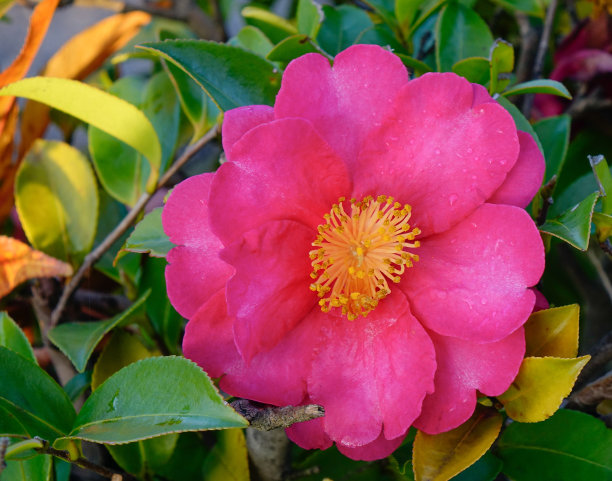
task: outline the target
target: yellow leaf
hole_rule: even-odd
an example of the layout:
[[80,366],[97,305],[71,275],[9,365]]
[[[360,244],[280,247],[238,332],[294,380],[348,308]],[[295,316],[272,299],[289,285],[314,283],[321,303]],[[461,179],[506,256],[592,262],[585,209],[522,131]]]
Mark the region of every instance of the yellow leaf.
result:
[[0,298],[8,293],[16,286],[26,280],[39,277],[64,276],[68,276],[72,275],[72,266],[33,249],[27,245],[15,239],[4,236],[0,236]]
[[587,355],[578,358],[568,359],[549,357],[528,357],[524,359],[518,374],[508,390],[497,399],[504,405],[509,417],[520,422],[540,422],[552,416],[558,409],[562,401],[571,391],[578,375],[591,356]]
[[577,355],[578,347],[579,313],[579,304],[570,305],[538,311],[532,314],[525,325],[526,349],[526,356],[541,357],[551,356],[565,358],[573,358]]
[[416,481],[447,481],[470,466],[486,453],[497,437],[502,425],[503,417],[494,409],[478,405],[475,411],[470,419],[460,426],[450,431],[434,435],[429,435],[419,431],[415,438],[413,450],[413,467]]
[[204,478],[208,481],[249,481],[249,474],[248,459],[246,443],[243,429],[225,429],[217,432],[217,442],[206,458],[203,467]]

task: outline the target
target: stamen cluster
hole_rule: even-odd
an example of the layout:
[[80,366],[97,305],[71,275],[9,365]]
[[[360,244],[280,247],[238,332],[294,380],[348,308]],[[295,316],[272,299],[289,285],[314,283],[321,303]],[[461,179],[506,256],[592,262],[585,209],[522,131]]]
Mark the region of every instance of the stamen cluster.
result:
[[419,247],[420,242],[413,239],[422,232],[416,227],[412,228],[408,222],[411,216],[411,205],[397,203],[392,197],[381,195],[375,199],[370,195],[360,201],[350,199],[350,214],[345,211],[346,198],[342,197],[324,217],[326,222],[318,226],[318,235],[312,245],[316,248],[309,253],[313,268],[311,275],[314,280],[309,289],[318,293],[321,310],[326,313],[333,307],[339,307],[349,320],[366,315],[377,306],[378,302],[390,293],[389,281],[399,284],[401,275],[420,258],[409,250]]

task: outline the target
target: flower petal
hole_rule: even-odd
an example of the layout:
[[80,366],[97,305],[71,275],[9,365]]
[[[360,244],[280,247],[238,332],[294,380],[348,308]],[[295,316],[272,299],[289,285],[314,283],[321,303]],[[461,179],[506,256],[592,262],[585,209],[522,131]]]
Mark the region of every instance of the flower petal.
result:
[[531,312],[535,301],[535,295],[528,287],[534,286],[538,281],[544,269],[544,251],[540,235],[534,223],[524,210],[512,206],[484,204],[462,222],[447,232],[425,239],[417,250],[421,260],[404,273],[400,286],[410,300],[412,312],[426,328],[433,330],[440,334],[478,342],[492,342],[504,338],[524,323]]
[[328,60],[323,56],[316,54],[309,54],[295,60],[289,64],[283,76],[282,85],[276,100],[275,109],[276,118],[298,117],[310,120],[315,128],[350,166],[354,163],[359,149],[368,131],[383,119],[400,87],[408,81],[407,71],[398,57],[387,50],[373,45],[355,45],[336,55],[332,69]]
[[329,437],[325,432],[323,426],[323,418],[319,418],[308,421],[294,424],[285,430],[290,440],[294,442],[304,449],[328,449],[333,443]]
[[242,238],[222,251],[221,257],[235,268],[235,275],[227,282],[228,313],[236,319],[234,330],[236,344],[243,357],[248,363],[256,353],[270,349],[303,319],[316,303],[317,299],[316,294],[309,289],[311,266],[308,254],[312,242],[316,236],[316,232],[294,221],[272,221],[245,233]]
[[172,304],[182,316],[189,318],[219,289],[223,286],[233,271],[233,268],[221,260],[218,254],[223,246],[218,238],[211,231],[208,220],[208,198],[211,184],[214,174],[202,174],[185,180],[174,188],[162,212],[162,221],[164,230],[172,242],[178,246],[172,249],[167,256],[168,265],[165,272],[168,294]]
[[[245,133],[259,125],[274,120],[274,109],[266,105],[251,105],[230,110],[224,113],[222,128],[222,138],[223,148],[226,153],[226,156],[230,155],[230,151],[232,147]],[[229,156],[227,160],[232,160]]]
[[366,317],[351,322],[344,318],[332,318],[319,312],[313,314],[322,317],[322,337],[308,383],[308,390],[311,400],[325,407],[324,429],[331,439],[348,447],[361,446],[370,443],[379,437],[382,425],[385,438],[393,439],[404,434],[419,413],[423,397],[434,388],[432,382],[436,364],[433,346],[425,331],[411,314],[404,296],[397,289],[386,298]]
[[473,108],[474,90],[468,81],[452,73],[424,75],[408,83],[394,100],[395,109],[386,118],[379,130],[371,132],[359,156],[354,177],[354,188],[358,198],[368,195],[390,195],[413,206],[413,222],[426,235],[445,231],[467,216],[499,187],[518,157],[519,144],[513,118],[496,102],[481,103]]
[[211,189],[210,204],[212,229],[226,245],[238,239],[241,234],[270,220],[292,219],[314,228],[323,221],[323,216],[341,196],[350,193],[350,181],[344,164],[306,120],[298,119],[286,119],[261,125],[247,132],[230,150],[231,161],[223,164],[216,173]]
[[525,352],[524,328],[519,329],[500,341],[484,344],[479,344],[450,337],[441,336],[433,332],[429,332],[435,346],[438,365],[435,377],[435,392],[427,396],[424,401],[421,415],[414,423],[415,427],[429,434],[435,434],[447,431],[460,425],[472,415],[476,404],[476,389],[487,395],[495,396],[504,392],[517,375]]
[[520,146],[520,152],[516,163],[508,175],[503,183],[488,201],[490,203],[515,205],[522,208],[526,207],[537,192],[541,186],[544,175],[545,167],[545,160],[534,139],[526,132],[518,131]]
[[403,435],[391,440],[386,439],[382,433],[375,441],[362,446],[350,447],[338,444],[339,451],[346,456],[354,460],[368,461],[372,461],[384,458],[393,453],[401,444],[404,438]]

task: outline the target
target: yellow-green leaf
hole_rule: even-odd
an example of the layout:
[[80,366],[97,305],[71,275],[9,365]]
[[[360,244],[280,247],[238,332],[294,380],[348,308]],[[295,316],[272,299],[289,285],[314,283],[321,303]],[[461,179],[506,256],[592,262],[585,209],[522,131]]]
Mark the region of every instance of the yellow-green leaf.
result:
[[565,358],[574,358],[578,353],[579,309],[578,303],[566,306],[558,307],[539,311],[532,314],[525,325],[526,349],[526,356],[541,357],[551,356]]
[[413,450],[413,467],[416,481],[446,481],[466,469],[479,459],[489,448],[497,437],[502,425],[503,417],[494,409],[478,405],[475,411],[470,419],[460,426],[450,431],[434,435],[429,435],[419,431],[415,438]]
[[249,481],[249,474],[247,450],[244,432],[242,429],[227,429],[217,433],[217,442],[205,459],[203,469],[204,476],[207,481]]
[[83,83],[68,79],[44,77],[32,77],[17,82],[0,89],[0,96],[12,96],[23,97],[40,102],[69,114],[104,131],[129,145],[145,156],[151,165],[151,173],[147,182],[147,189],[152,191],[157,180],[161,161],[161,146],[156,132],[151,123],[143,113],[132,105],[110,94]]
[[524,359],[518,374],[508,390],[497,398],[504,406],[509,417],[520,422],[540,422],[552,416],[558,409],[562,401],[571,391],[579,373],[589,360],[589,355],[573,359],[567,359],[551,357],[528,357]]

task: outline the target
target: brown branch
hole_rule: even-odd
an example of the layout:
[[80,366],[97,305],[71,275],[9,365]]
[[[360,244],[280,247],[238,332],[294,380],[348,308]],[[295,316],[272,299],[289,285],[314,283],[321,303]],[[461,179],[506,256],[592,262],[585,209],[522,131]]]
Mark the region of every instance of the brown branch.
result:
[[6,465],[4,457],[9,444],[9,438],[7,437],[4,437],[0,438],[0,475],[6,466]]
[[570,396],[569,402],[581,406],[594,406],[607,399],[612,399],[612,372],[609,373],[584,387]]
[[112,245],[113,243],[123,235],[136,219],[144,208],[155,192],[165,185],[168,180],[202,147],[217,135],[217,127],[215,126],[195,143],[187,147],[181,155],[164,174],[158,182],[156,189],[150,193],[145,193],[139,198],[134,206],[123,219],[107,237],[91,252],[86,256],[83,263],[64,289],[60,298],[56,306],[51,314],[50,329],[57,324],[64,310],[69,299],[74,291],[78,286],[84,276],[89,270],[104,254]]
[[250,423],[250,427],[263,431],[267,431],[279,428],[286,428],[293,424],[318,418],[324,416],[325,412],[323,407],[315,404],[299,406],[290,406],[280,407],[272,406],[260,407],[248,400],[241,399],[232,402],[231,404],[234,409]]

